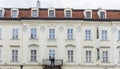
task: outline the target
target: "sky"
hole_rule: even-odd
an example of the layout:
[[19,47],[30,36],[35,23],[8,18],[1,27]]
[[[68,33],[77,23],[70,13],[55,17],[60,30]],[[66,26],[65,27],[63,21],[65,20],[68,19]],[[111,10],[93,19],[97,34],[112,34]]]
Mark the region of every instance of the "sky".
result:
[[[66,8],[81,9],[89,9],[87,8],[92,9],[96,9],[100,8],[107,9],[118,9],[119,11],[120,7],[120,0],[40,0],[41,4],[41,8],[48,8],[52,7],[57,8]],[[0,7],[10,8],[14,7],[19,8],[25,8],[36,7],[36,1],[38,0],[0,0]]]

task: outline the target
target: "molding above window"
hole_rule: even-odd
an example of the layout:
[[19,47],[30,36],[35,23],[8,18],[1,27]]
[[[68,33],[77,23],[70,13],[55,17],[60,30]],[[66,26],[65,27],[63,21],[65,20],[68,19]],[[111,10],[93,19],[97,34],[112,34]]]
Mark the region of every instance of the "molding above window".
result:
[[105,14],[105,20],[106,18],[106,10],[102,9],[99,9],[97,13],[100,19],[100,12],[104,12]]
[[76,46],[72,44],[68,44],[64,46],[67,47],[74,47],[75,49]]
[[[11,8],[11,17],[13,18],[17,18],[19,15],[19,9],[17,8]],[[16,16],[13,16],[13,11],[16,11],[17,15],[16,13]]]
[[[88,9],[84,10],[84,16],[86,19],[92,19],[92,14],[92,10],[91,9]],[[90,12],[90,16],[91,16],[90,18],[87,18],[86,13],[89,12]]]
[[0,14],[0,17],[4,17],[5,12],[4,8],[0,7],[0,11],[2,11],[2,14]]
[[31,47],[39,47],[39,45],[35,44],[31,44],[27,46]]
[[[72,16],[72,8],[65,8],[64,11],[64,16],[67,18],[71,18]],[[66,11],[70,11],[70,17],[67,17],[66,15]]]
[[110,46],[100,46],[100,48],[110,48]]
[[94,48],[94,46],[84,46],[84,48]]
[[10,45],[10,47],[20,47],[20,45]]

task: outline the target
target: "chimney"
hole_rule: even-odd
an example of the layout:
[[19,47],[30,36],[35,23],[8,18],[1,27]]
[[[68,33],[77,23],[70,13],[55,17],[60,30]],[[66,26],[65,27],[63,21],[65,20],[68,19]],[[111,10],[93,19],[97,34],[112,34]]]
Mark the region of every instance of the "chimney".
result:
[[38,0],[36,3],[37,8],[40,8],[40,1]]

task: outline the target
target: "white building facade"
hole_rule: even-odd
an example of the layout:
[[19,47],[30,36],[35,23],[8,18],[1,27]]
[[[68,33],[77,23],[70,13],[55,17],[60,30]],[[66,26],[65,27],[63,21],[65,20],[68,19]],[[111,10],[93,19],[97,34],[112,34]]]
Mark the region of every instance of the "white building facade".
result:
[[[43,65],[50,65],[49,57],[54,58],[56,59],[54,60],[60,60],[60,63],[61,69],[119,69],[120,67],[120,22],[119,18],[113,19],[107,19],[107,13],[104,9],[105,13],[100,13],[99,9],[97,15],[101,14],[102,16],[98,16],[102,19],[90,19],[95,16],[90,16],[93,14],[91,9],[90,11],[89,9],[84,11],[83,14],[86,18],[83,19],[79,18],[72,18],[70,17],[74,17],[74,12],[70,9],[66,12],[64,11],[69,9],[66,9],[62,12],[65,12],[65,16],[66,18],[57,18],[57,15],[54,8],[50,9],[48,9],[48,14],[51,18],[41,18],[37,17],[39,16],[37,12],[42,11],[33,7],[31,10],[33,12],[29,13],[35,18],[31,18],[27,17],[28,18],[21,17],[19,13],[22,13],[20,8],[14,11],[13,12],[14,9],[11,10],[11,17],[5,18],[0,18],[0,69],[43,69],[46,67]],[[59,64],[59,62],[55,61],[55,65]],[[3,14],[6,15],[8,11],[4,10],[4,12],[6,11],[6,13]],[[49,60],[47,61],[45,63],[45,60]],[[35,11],[35,10],[39,10],[40,11]],[[43,16],[45,16],[44,13]],[[106,15],[102,15],[102,14],[104,14]],[[33,14],[31,13],[34,12]]]

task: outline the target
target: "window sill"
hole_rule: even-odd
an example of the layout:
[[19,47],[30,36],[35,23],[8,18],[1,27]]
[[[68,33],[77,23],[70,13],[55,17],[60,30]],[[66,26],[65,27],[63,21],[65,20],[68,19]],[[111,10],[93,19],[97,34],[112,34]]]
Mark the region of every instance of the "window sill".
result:
[[65,61],[68,63],[75,63],[75,61]]
[[46,39],[49,41],[56,41],[58,39]]
[[94,41],[90,39],[90,40],[85,39],[84,41]]
[[29,38],[29,40],[38,40],[38,38]]
[[28,62],[33,62],[37,63],[39,61],[31,61],[31,60]]
[[92,61],[90,62],[86,62],[88,61],[84,62],[85,63],[94,63]]
[[19,61],[9,61],[12,62],[21,62]]
[[109,62],[100,62],[103,63],[111,63]]
[[75,39],[66,39],[66,41],[75,41]]
[[110,41],[108,40],[99,40],[102,41]]
[[9,39],[12,40],[21,40],[19,39]]

